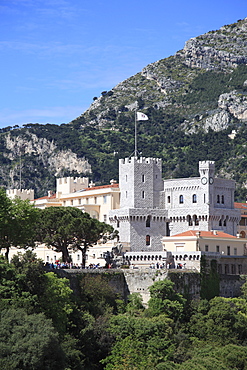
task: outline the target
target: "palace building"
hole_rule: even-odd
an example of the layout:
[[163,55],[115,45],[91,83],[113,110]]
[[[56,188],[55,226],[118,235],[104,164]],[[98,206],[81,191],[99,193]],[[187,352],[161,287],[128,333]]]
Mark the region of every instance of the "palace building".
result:
[[[240,203],[234,203],[235,181],[215,176],[215,165],[213,161],[200,161],[198,165],[199,177],[171,179],[162,180],[162,161],[158,158],[148,158],[134,156],[119,160],[119,185],[112,179],[109,185],[96,186],[86,178],[79,178],[69,177],[57,179],[56,193],[32,201],[36,207],[43,208],[53,206],[69,206],[76,207],[101,221],[109,223],[119,232],[119,240],[90,248],[88,254],[88,263],[97,263],[104,264],[104,254],[117,246],[123,254],[125,259],[128,263],[144,266],[157,262],[167,265],[173,255],[175,261],[182,259],[187,266],[196,266],[196,262],[202,254],[216,253],[218,258],[233,256],[246,256],[245,241],[247,225],[247,205]],[[47,253],[43,250],[44,258],[46,262],[54,259],[47,248]],[[79,263],[81,257],[77,254],[71,258]],[[231,271],[240,271],[239,263]],[[209,238],[207,243],[204,238]]]

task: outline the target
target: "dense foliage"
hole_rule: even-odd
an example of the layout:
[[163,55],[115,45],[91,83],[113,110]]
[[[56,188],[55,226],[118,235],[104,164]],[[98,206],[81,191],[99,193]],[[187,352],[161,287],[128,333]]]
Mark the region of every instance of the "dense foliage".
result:
[[247,282],[242,287],[242,296],[238,298],[227,298],[217,297],[207,300],[194,301],[184,297],[174,289],[174,283],[169,280],[157,281],[150,288],[150,299],[147,307],[143,306],[140,295],[136,293],[129,296],[128,304],[118,297],[108,282],[108,273],[84,274],[77,281],[75,293],[70,288],[67,278],[60,278],[53,272],[45,272],[43,265],[30,251],[14,257],[12,263],[0,258],[0,340],[0,368],[27,370],[31,369],[90,370],[146,370],[192,370],[209,370],[213,369],[228,370],[247,370],[247,358],[246,343],[247,337]]
[[108,239],[114,239],[117,235],[119,231],[114,231],[113,227],[103,222],[98,221],[97,219],[91,218],[89,214],[83,212],[79,209],[74,207],[50,207],[43,209],[37,209],[27,200],[24,201],[16,197],[14,200],[9,199],[3,189],[0,189],[0,250],[4,248],[6,257],[8,260],[9,248],[14,247],[27,249],[31,247],[34,248],[37,242],[46,244],[48,248],[54,248],[57,252],[61,252],[63,262],[70,262],[69,250],[75,251],[79,249],[82,253],[82,262],[85,267],[86,254],[89,247],[94,245],[100,240],[105,243]]
[[73,207],[48,207],[40,212],[39,219],[35,227],[36,231],[37,241],[45,243],[49,247],[53,247],[58,252],[62,252],[62,258],[64,262],[70,262],[69,250],[80,250],[82,253],[82,258],[83,264],[85,267],[86,253],[89,247],[97,243],[98,240],[102,239],[106,241],[108,239],[115,236],[113,227],[103,222],[98,221],[97,219],[91,218],[89,214],[83,213],[80,209]]

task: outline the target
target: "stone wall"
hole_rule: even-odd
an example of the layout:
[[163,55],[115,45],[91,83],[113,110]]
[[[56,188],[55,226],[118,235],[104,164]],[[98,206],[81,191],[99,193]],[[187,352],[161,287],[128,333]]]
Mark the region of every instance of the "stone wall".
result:
[[[53,270],[61,277],[67,277],[70,281],[70,286],[76,295],[80,295],[79,283],[83,273],[93,277],[100,274],[107,276],[108,283],[119,296],[127,302],[128,295],[134,293],[139,293],[142,297],[144,305],[145,303],[146,305],[150,297],[149,288],[155,282],[160,280],[169,279],[174,282],[176,292],[183,294],[187,297],[195,299],[200,299],[201,279],[200,273],[187,270],[173,270],[161,269],[157,270],[153,269],[121,270]],[[234,275],[220,275],[220,296],[225,297],[238,297],[241,293],[241,287],[246,280],[246,276]]]

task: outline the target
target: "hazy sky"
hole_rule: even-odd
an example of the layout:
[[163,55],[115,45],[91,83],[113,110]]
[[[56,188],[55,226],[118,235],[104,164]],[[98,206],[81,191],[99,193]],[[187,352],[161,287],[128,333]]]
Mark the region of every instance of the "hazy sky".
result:
[[0,127],[19,125],[26,123],[67,123],[81,114],[91,105],[94,96],[100,96],[102,91],[109,90],[118,83],[140,71],[148,64],[169,56],[184,47],[185,41],[191,38],[247,17],[247,0],[209,0],[205,1],[193,0],[104,0],[0,0],[0,78],[1,82],[0,99]]

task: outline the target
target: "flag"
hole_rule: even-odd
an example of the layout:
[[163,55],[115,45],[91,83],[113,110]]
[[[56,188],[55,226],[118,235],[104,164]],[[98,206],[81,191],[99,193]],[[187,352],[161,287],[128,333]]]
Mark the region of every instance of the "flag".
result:
[[144,120],[148,120],[148,116],[141,112],[137,112],[137,121]]

